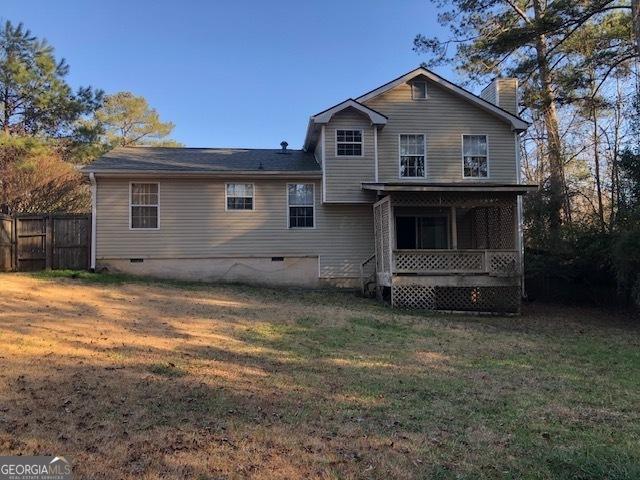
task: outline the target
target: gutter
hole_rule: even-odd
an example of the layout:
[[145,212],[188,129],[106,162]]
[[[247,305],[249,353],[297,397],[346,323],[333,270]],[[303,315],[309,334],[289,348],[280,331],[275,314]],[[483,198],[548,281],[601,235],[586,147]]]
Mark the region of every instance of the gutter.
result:
[[118,177],[152,176],[157,177],[215,177],[230,178],[237,176],[275,178],[290,178],[294,177],[313,178],[321,178],[322,174],[322,170],[310,171],[241,171],[237,170],[223,171],[193,171],[189,172],[183,171],[151,170],[132,170],[120,169],[106,170],[96,169],[94,170],[84,170],[83,173],[91,175],[99,175],[103,177],[111,176]]
[[96,263],[96,242],[97,236],[96,227],[97,221],[96,217],[97,207],[97,184],[95,178],[95,174],[92,172],[89,173],[89,178],[91,185],[91,206],[92,210],[91,221],[91,247],[90,270],[95,273]]

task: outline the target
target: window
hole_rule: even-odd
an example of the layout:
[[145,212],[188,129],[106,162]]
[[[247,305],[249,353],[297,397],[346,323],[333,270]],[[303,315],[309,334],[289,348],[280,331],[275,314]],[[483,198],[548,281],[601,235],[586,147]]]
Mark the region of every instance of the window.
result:
[[159,183],[130,183],[130,229],[159,229]]
[[288,224],[289,228],[314,228],[314,184],[288,184],[287,189],[288,217]]
[[463,174],[465,178],[486,178],[488,175],[488,143],[486,135],[463,135]]
[[336,156],[362,156],[362,130],[336,130]]
[[425,135],[416,134],[410,134],[408,135],[400,135],[400,176],[409,178],[414,177],[425,177]]
[[440,214],[435,214],[431,215],[415,216],[396,215],[396,243],[398,249],[445,249],[449,248],[449,225],[447,216]]
[[423,100],[427,98],[427,86],[426,82],[411,82],[412,100]]
[[254,210],[254,185],[252,184],[230,183],[226,185],[226,210]]

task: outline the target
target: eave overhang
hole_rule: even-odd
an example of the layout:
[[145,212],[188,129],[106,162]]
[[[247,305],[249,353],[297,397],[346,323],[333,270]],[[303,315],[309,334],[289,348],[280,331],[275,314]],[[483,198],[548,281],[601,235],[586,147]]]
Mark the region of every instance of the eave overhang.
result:
[[513,193],[521,195],[537,190],[538,186],[529,184],[478,183],[480,182],[466,184],[454,183],[428,183],[406,182],[386,182],[382,183],[370,182],[366,182],[362,183],[362,190],[382,192],[476,192]]
[[245,171],[236,170],[218,171],[178,171],[156,170],[92,170],[84,169],[82,173],[87,176],[93,173],[96,178],[101,177],[101,178],[112,177],[116,178],[139,177],[170,178],[181,178],[185,177],[194,178],[225,178],[242,177],[265,178],[281,179],[294,178],[322,178],[322,171],[257,171],[253,170]]

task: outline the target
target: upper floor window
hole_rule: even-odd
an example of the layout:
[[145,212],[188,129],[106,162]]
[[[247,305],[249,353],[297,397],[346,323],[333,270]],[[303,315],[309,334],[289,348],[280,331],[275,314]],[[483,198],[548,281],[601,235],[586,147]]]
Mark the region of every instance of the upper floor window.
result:
[[314,228],[314,184],[287,184],[288,228]]
[[362,156],[362,130],[336,130],[336,156]]
[[228,183],[226,186],[226,210],[254,210],[254,188],[253,184],[237,183]]
[[425,177],[425,159],[426,155],[425,136],[421,134],[400,134],[400,176],[409,178],[414,177]]
[[427,86],[426,82],[421,81],[411,82],[412,100],[423,100],[427,98]]
[[132,182],[130,185],[130,229],[159,229],[159,183],[136,183]]
[[488,140],[486,135],[463,135],[463,172],[464,178],[484,178],[488,177]]

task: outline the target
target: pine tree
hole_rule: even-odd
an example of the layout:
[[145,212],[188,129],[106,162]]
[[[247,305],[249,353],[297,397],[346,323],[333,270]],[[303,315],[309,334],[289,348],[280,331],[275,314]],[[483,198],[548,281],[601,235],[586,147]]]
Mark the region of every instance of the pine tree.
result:
[[76,122],[85,115],[91,113],[99,106],[102,96],[102,91],[93,91],[91,87],[81,87],[74,93],[71,87],[64,81],[70,69],[64,60],[56,61],[53,49],[45,40],[39,40],[20,24],[15,26],[8,20],[0,29],[0,130],[7,135],[40,135],[52,137],[73,136]]
[[97,111],[95,116],[99,126],[104,129],[104,135],[107,143],[112,146],[124,146],[147,145],[181,147],[180,143],[166,138],[174,128],[174,124],[170,122],[163,122],[155,109],[151,108],[144,97],[136,96],[129,92],[119,92],[105,98],[104,105]]
[[[548,183],[543,186],[547,196],[548,216],[547,220],[552,248],[560,241],[561,213],[565,199],[564,176],[564,156],[558,120],[558,107],[562,99],[558,97],[558,71],[565,66],[564,43],[589,22],[597,23],[605,17],[619,11],[623,13],[623,18],[631,25],[631,5],[614,0],[558,0],[554,1],[532,0],[433,0],[443,11],[439,16],[440,23],[449,29],[452,37],[444,41],[419,35],[414,39],[414,51],[431,55],[426,66],[432,66],[447,62],[456,62],[461,70],[474,80],[501,73],[519,78],[524,89],[524,104],[543,120],[546,138],[545,147],[548,166]],[[638,56],[630,37],[619,38],[619,44],[603,53],[612,71],[617,64]]]

